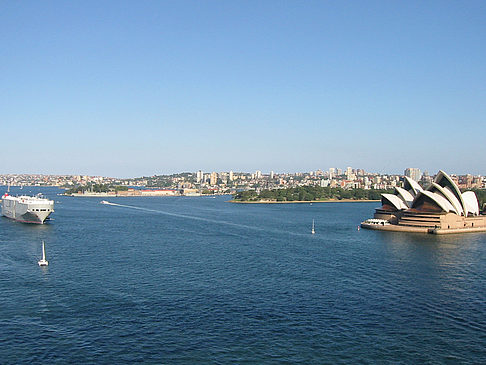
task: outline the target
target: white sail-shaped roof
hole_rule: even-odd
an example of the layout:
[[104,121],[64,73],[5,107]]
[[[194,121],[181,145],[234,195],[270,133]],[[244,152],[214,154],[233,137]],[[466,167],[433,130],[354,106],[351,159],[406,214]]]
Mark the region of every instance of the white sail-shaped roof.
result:
[[409,209],[414,199],[414,196],[408,191],[403,188],[397,187],[395,189],[395,195],[399,196],[404,203],[406,204]]
[[411,207],[415,197],[422,189],[419,184],[410,178],[405,176],[404,184],[403,188],[399,187],[395,187],[394,194],[382,194],[382,204],[388,203],[387,204],[394,207],[398,210],[403,210],[407,209]]
[[479,205],[478,200],[475,193],[472,191],[467,191],[462,194],[463,200],[465,204],[466,212],[469,214],[475,215],[479,215]]
[[386,194],[382,194],[382,204],[388,203],[393,206],[398,210],[401,210],[408,209],[408,207],[402,199],[396,195],[392,194],[388,194],[384,193]]
[[467,216],[467,209],[465,209],[465,204],[461,193],[460,190],[457,185],[444,171],[440,170],[435,179],[435,183],[445,188],[448,188],[454,195],[460,203],[465,216]]
[[[461,194],[460,190],[456,183],[444,171],[440,170],[435,179],[424,191],[416,181],[408,177],[405,177],[403,188],[396,187],[394,194],[382,194],[382,205],[387,205],[398,210],[405,210],[409,208],[419,208],[425,210],[429,210],[432,212],[451,212],[460,215],[468,216],[469,215],[479,215],[479,204],[476,196],[474,192],[470,191]],[[429,206],[424,207],[425,199],[437,207]]]
[[460,215],[463,214],[463,209],[461,203],[448,187],[443,187],[434,182],[427,188],[428,191],[435,192],[439,192],[452,204],[455,209],[456,214]]
[[431,199],[437,206],[438,207],[445,212],[451,212],[456,213],[456,211],[454,207],[445,197],[440,194],[425,190],[426,191],[422,191],[416,196],[412,205],[412,208],[416,208],[419,204],[419,203],[423,198],[425,196]]
[[423,190],[421,186],[414,180],[409,177],[405,177],[404,182],[404,186],[403,188],[408,191],[415,197],[419,192]]

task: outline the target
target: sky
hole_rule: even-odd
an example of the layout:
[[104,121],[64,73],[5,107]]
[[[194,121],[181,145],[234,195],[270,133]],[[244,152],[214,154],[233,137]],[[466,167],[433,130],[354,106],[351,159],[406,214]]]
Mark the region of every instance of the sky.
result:
[[178,1],[87,1],[20,1],[0,0],[0,117],[1,135],[0,174],[17,173],[72,174],[131,177],[187,171],[253,171],[298,172],[349,166],[382,173],[402,173],[409,166],[434,174],[440,169],[457,174],[486,174],[486,1],[252,1]]

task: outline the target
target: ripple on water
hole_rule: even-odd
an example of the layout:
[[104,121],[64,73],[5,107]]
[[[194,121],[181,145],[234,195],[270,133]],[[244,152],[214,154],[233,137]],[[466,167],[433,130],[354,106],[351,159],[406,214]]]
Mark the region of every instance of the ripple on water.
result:
[[[453,238],[356,230],[356,225],[371,213],[374,204],[336,204],[249,206],[228,204],[222,199],[118,198],[113,201],[126,206],[103,206],[95,199],[82,200],[59,197],[54,223],[40,229],[0,219],[0,291],[5,299],[0,302],[0,355],[4,363],[115,363],[126,362],[165,363],[403,363],[477,363],[486,356],[483,346],[486,332],[486,235],[472,235]],[[41,239],[46,241],[50,265],[46,271],[37,266]],[[313,219],[316,223],[316,235],[308,233]]]

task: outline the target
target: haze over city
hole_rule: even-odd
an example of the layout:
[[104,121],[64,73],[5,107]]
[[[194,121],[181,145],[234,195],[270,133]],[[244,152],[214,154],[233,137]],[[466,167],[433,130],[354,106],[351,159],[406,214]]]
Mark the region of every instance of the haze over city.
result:
[[309,171],[337,166],[354,166],[380,173],[401,173],[410,165],[435,174],[440,168],[454,174],[485,174],[486,63],[486,3],[479,1],[340,2],[216,1],[136,1],[4,2],[0,2],[0,50],[2,152],[0,173],[74,174],[125,177],[192,171]]

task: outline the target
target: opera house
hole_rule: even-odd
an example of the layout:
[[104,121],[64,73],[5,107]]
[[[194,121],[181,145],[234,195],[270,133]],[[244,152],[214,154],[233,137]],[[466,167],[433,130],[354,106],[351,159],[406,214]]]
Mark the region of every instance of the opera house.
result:
[[375,211],[374,218],[360,223],[363,228],[393,231],[399,231],[429,233],[439,234],[486,231],[486,216],[481,212],[476,194],[471,191],[461,192],[456,183],[444,171],[439,171],[433,182],[425,189],[412,179],[405,177],[403,187],[396,187],[393,194],[382,194],[381,200],[382,206]]

